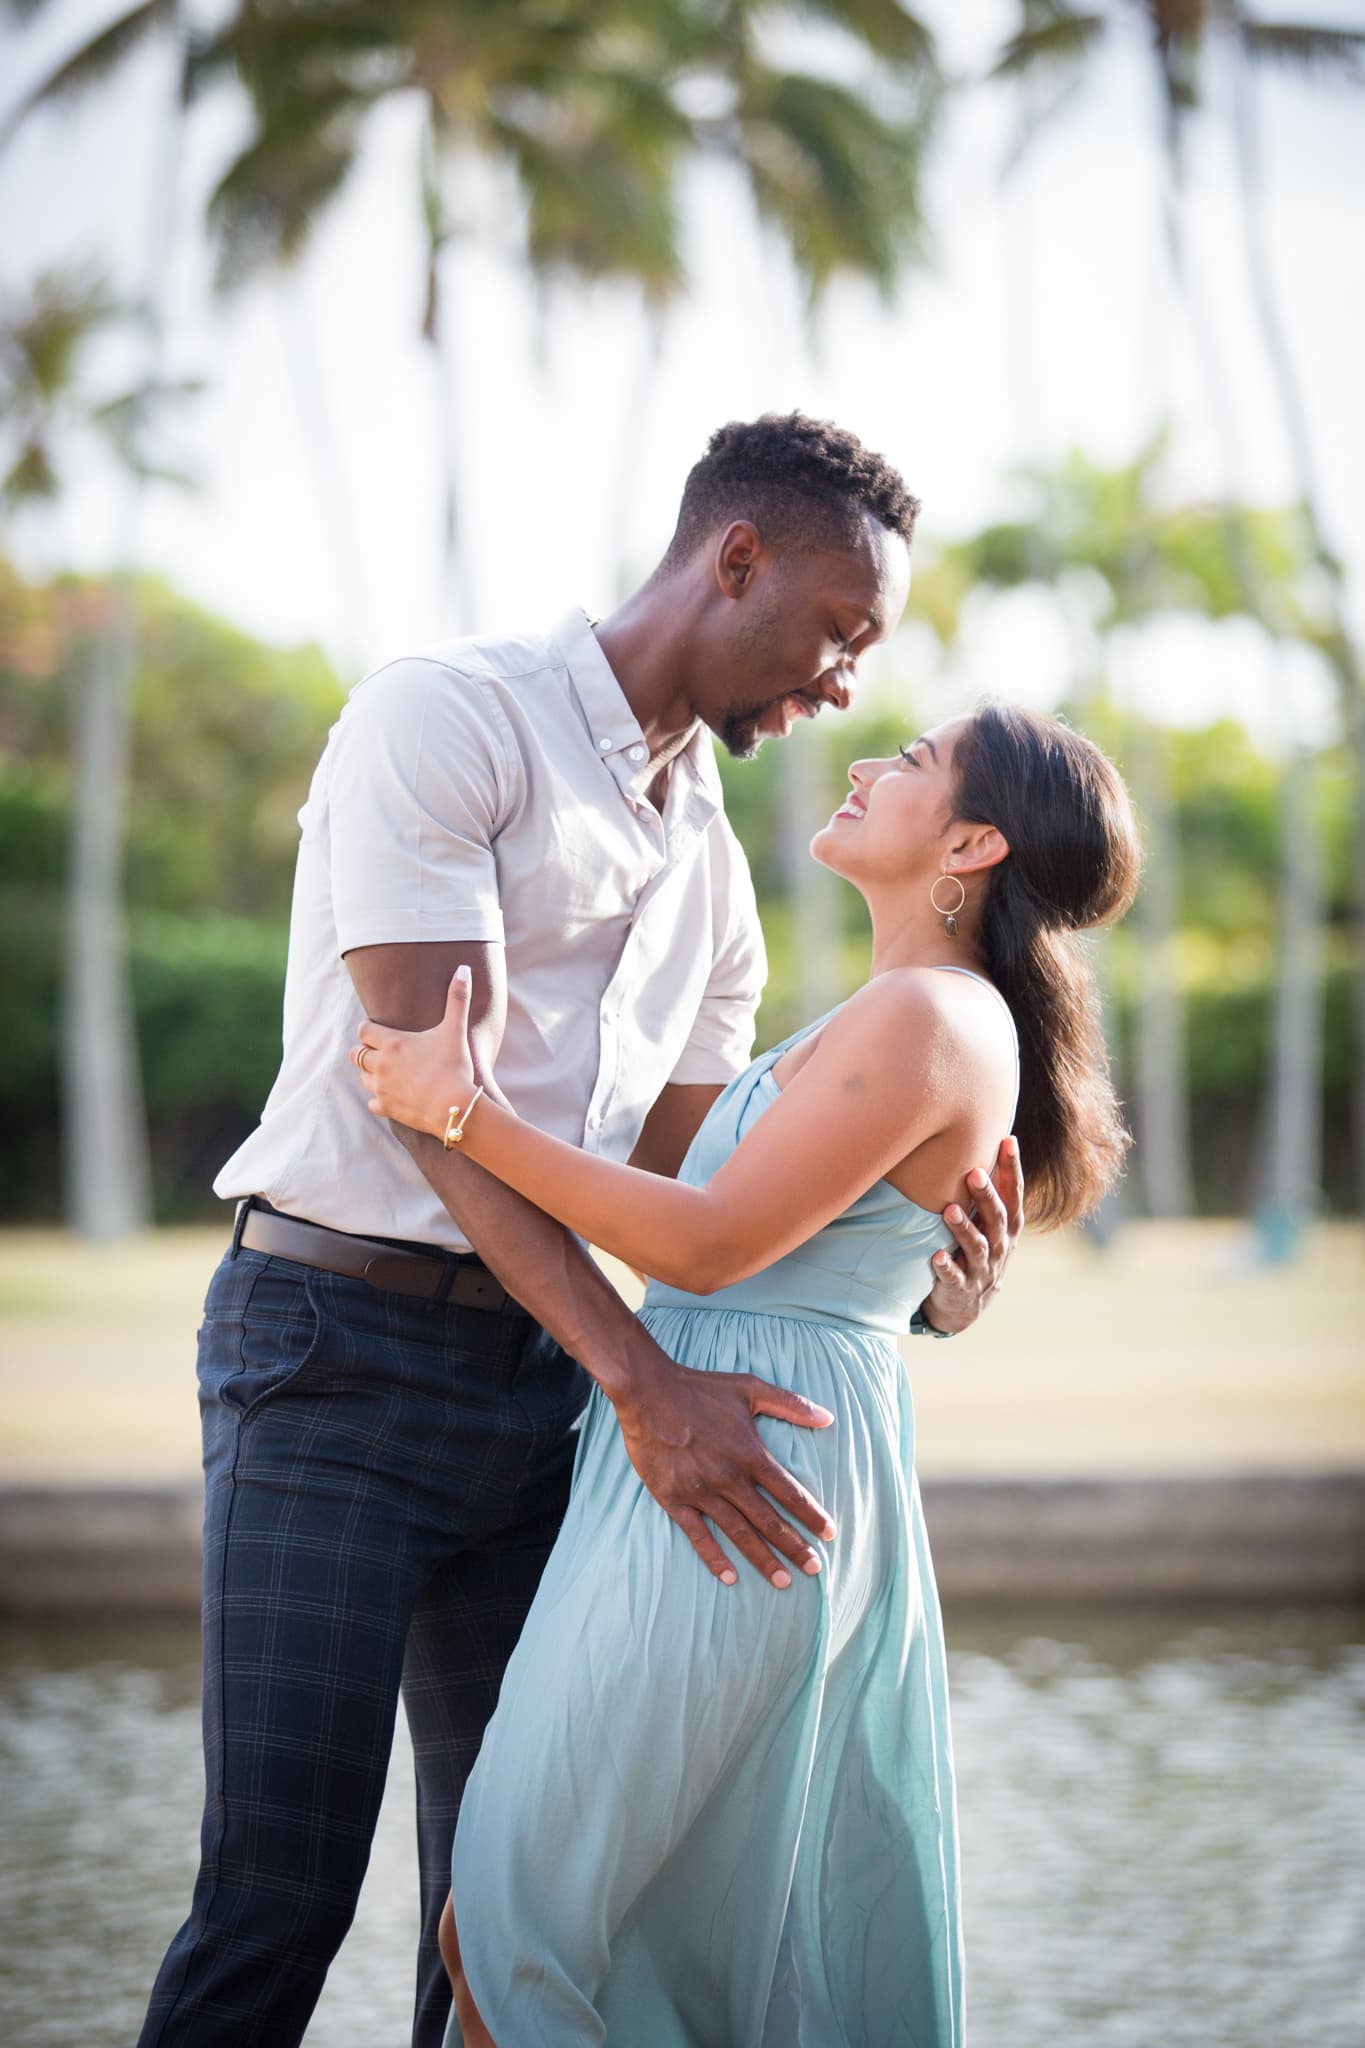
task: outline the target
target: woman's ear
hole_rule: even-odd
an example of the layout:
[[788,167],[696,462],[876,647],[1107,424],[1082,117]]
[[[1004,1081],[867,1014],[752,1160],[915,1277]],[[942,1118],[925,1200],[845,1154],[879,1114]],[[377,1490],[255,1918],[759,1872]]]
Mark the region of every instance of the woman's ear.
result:
[[1000,864],[1010,853],[1009,845],[997,827],[990,825],[962,825],[950,838],[945,861],[945,871],[955,874],[967,874],[981,872]]

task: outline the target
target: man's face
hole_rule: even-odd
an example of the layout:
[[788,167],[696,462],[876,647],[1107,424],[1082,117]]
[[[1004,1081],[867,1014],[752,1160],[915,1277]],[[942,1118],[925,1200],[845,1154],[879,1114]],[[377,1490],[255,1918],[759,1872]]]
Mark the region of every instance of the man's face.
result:
[[889,635],[903,613],[910,582],[909,551],[901,538],[868,517],[852,547],[794,552],[781,559],[762,552],[728,613],[726,638],[705,687],[710,701],[702,714],[733,757],[750,758],[766,737],[786,737],[797,718],[816,716],[825,704],[846,710],[852,702],[859,656]]

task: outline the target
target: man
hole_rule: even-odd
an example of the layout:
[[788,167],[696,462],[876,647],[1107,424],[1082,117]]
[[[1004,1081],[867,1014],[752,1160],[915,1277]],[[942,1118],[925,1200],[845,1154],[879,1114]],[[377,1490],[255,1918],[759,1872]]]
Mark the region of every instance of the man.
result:
[[[826,705],[848,707],[859,655],[890,633],[905,604],[916,503],[894,471],[842,430],[795,415],[722,428],[688,478],[674,541],[647,585],[596,629],[575,613],[546,638],[471,641],[383,668],[358,687],[330,738],[303,812],[285,1001],[283,1065],[258,1129],[221,1172],[218,1193],[243,1198],[232,1245],[210,1287],[199,1356],[205,1439],[205,1823],[195,1903],[161,1967],[141,2048],[297,2043],[353,1912],[382,1792],[400,1683],[416,1752],[423,1916],[414,2043],[437,2048],[450,2003],[436,1942],[459,1796],[566,1502],[577,1423],[592,1376],[612,1401],[635,1469],[713,1572],[729,1568],[717,1531],[781,1593],[829,1531],[824,1511],[764,1448],[757,1413],[809,1425],[819,1411],[747,1375],[692,1374],[667,1359],[568,1234],[458,1153],[370,1118],[346,1060],[361,1017],[412,1029],[437,1021],[456,965],[470,966],[480,1077],[551,1133],[673,1173],[709,1105],[749,1057],[765,962],[748,870],[723,814],[711,735],[742,757]],[[973,1175],[979,1230],[959,1210],[922,1323],[943,1335],[966,1326],[998,1283],[1022,1210],[1012,1151],[995,1187]]]

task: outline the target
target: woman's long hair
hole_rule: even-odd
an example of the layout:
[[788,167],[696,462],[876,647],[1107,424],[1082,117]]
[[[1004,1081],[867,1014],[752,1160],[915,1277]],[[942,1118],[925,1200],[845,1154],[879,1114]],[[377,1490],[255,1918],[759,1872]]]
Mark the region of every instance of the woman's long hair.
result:
[[1093,1213],[1119,1173],[1129,1142],[1111,1079],[1093,978],[1079,933],[1121,918],[1134,900],[1140,876],[1141,852],[1134,812],[1120,776],[1098,747],[1057,719],[987,702],[970,719],[954,745],[955,813],[965,822],[995,825],[1009,844],[1009,855],[990,872],[979,920],[979,943],[987,971],[1012,1011],[1020,1040],[1020,1095],[1016,1126],[1026,1180],[1026,1213],[1030,1223],[1049,1228]]

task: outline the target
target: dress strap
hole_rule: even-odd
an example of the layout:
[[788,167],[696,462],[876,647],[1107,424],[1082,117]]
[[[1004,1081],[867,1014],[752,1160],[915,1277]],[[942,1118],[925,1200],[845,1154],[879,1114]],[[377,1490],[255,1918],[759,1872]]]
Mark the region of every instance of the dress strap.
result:
[[810,1023],[799,1028],[758,1058],[770,1066],[796,1044],[826,1023],[843,1004],[836,1004],[828,1011]]

